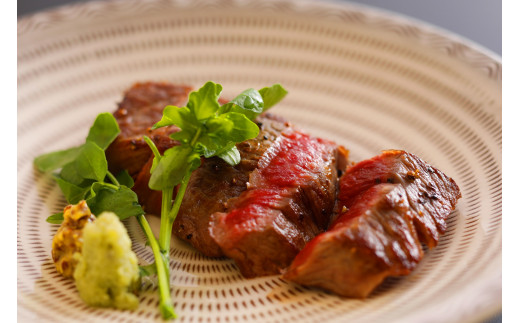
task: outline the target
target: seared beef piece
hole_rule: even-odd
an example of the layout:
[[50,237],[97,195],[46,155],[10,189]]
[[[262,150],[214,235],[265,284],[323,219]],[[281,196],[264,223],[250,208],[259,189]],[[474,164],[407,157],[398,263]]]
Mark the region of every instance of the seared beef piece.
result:
[[[202,160],[202,166],[193,173],[177,218],[174,224],[173,232],[179,237],[187,241],[204,254],[208,256],[223,256],[222,251],[209,234],[209,219],[211,214],[218,212],[227,212],[228,199],[238,196],[244,191],[251,172],[257,168],[258,162],[265,152],[280,135],[283,130],[289,129],[290,125],[283,119],[266,113],[255,120],[261,129],[257,138],[236,145],[242,157],[240,164],[232,168],[218,157]],[[168,137],[172,133],[178,131],[177,127],[168,127],[151,130],[151,126],[161,119],[163,109],[167,105],[183,106],[187,100],[190,87],[173,85],[168,83],[138,83],[128,90],[114,115],[121,129],[121,133],[107,150],[107,157],[111,171],[116,173],[126,168],[135,180],[133,190],[137,193],[140,202],[147,213],[160,214],[162,195],[160,191],[150,190],[148,186],[153,155],[142,136],[146,135],[153,139],[161,153],[178,143]],[[338,147],[341,152],[337,163],[343,171],[347,160],[347,152],[342,147]],[[322,229],[326,221],[319,217],[319,225]],[[308,190],[306,198],[311,198],[312,190]],[[294,255],[289,255],[288,264]],[[315,203],[316,210],[320,203]]]
[[256,118],[256,122],[260,129],[259,135],[253,139],[237,144],[241,157],[241,162],[234,167],[219,158],[215,157],[204,160],[202,166],[192,173],[180,210],[173,227],[174,234],[180,238],[190,243],[206,256],[216,257],[224,255],[209,233],[209,222],[211,214],[218,212],[225,212],[228,200],[239,196],[246,188],[246,184],[252,171],[257,168],[258,162],[265,152],[280,135],[282,130],[287,129],[290,125],[283,119],[267,113]]
[[329,141],[313,138],[294,129],[283,133],[261,158],[256,169],[250,175],[248,187],[238,198],[228,201],[230,211],[226,213],[215,213],[212,217],[210,228],[211,235],[222,249],[225,255],[234,259],[243,275],[248,278],[258,276],[278,274],[289,265],[298,252],[314,237],[327,227],[335,204],[337,181],[337,146]]
[[147,82],[134,84],[125,94],[114,115],[119,125],[121,132],[112,144],[107,148],[106,155],[110,170],[115,173],[125,169],[135,178],[153,154],[143,139],[143,135],[150,137],[162,152],[176,143],[168,137],[172,133],[178,131],[177,127],[172,126],[151,130],[152,126],[161,119],[164,107],[168,105],[182,106],[187,101],[188,93],[193,89],[187,86],[175,85],[168,83]]
[[[148,186],[151,174],[150,173],[151,167],[153,162],[154,156],[152,155],[144,165],[139,173],[135,176],[134,181],[134,185],[132,189],[137,195],[140,203],[144,210],[148,214],[161,215],[162,195],[162,191],[152,190]],[[162,154],[168,147],[163,147],[165,148],[160,150]],[[174,194],[172,200],[175,196]]]
[[[152,125],[161,119],[164,107],[168,105],[184,106],[187,101],[190,87],[174,85],[167,83],[149,83],[137,83],[128,90],[114,115],[120,126],[121,133],[107,150],[107,157],[111,171],[115,173],[127,168],[135,182],[133,189],[137,194],[140,202],[147,213],[160,215],[162,192],[151,190],[148,186],[153,155],[150,149],[143,139],[143,135],[150,136],[161,152],[177,144],[169,135],[179,129],[173,126],[151,130]],[[226,211],[226,203],[229,198],[236,197],[245,190],[249,175],[257,166],[258,160],[272,143],[289,124],[282,118],[267,113],[258,117],[256,121],[260,128],[260,132],[257,138],[236,145],[242,158],[239,165],[232,167],[219,158],[204,159],[202,166],[192,174],[188,188],[172,231],[180,238],[186,240],[205,255],[215,257],[224,255],[208,233],[209,217],[214,212]]]
[[321,287],[343,296],[354,297],[366,297],[387,276],[406,275],[415,267],[422,257],[421,242],[426,243],[430,248],[436,245],[440,234],[445,231],[447,217],[461,196],[459,188],[453,180],[412,154],[393,150],[350,167],[340,181],[339,203],[346,211],[337,218],[326,233],[320,235],[310,242],[298,255],[285,274],[284,278],[304,285]]
[[379,183],[394,183],[404,185],[413,215],[414,223],[419,234],[421,241],[431,248],[437,245],[440,235],[446,231],[446,219],[455,206],[457,201],[461,196],[460,191],[455,181],[414,155],[400,150],[388,150],[373,158],[361,162],[349,168],[341,180],[339,198],[340,203],[349,208],[358,194]]
[[[121,129],[121,133],[107,150],[107,158],[111,171],[116,173],[124,169],[128,171],[135,181],[133,190],[138,195],[140,203],[147,213],[160,215],[162,196],[162,192],[149,189],[150,170],[154,157],[149,147],[143,139],[144,134],[152,139],[161,153],[179,143],[169,137],[173,133],[179,131],[179,127],[171,126],[151,130],[152,126],[161,119],[163,110],[167,105],[184,106],[188,99],[188,95],[192,88],[186,86],[164,83],[147,82],[149,83],[138,83],[128,90],[114,115]],[[221,104],[228,102],[220,99]],[[190,234],[182,235],[183,239]]]
[[389,275],[404,275],[409,273],[422,257],[422,249],[408,211],[409,206],[404,189],[401,185],[389,184],[381,184],[373,187],[360,195],[350,210],[340,216],[327,232],[321,234],[311,241],[297,256],[289,269],[285,274],[283,278],[308,286],[318,286],[336,293],[342,296],[353,297],[365,297]]

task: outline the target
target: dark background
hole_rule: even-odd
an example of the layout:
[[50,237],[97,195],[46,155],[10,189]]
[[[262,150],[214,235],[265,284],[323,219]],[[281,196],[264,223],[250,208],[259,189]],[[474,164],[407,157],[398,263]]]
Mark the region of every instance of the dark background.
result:
[[[463,37],[502,57],[502,2],[498,0],[394,0],[335,0],[335,2],[350,2],[369,6],[398,13],[436,26]],[[17,16],[21,17],[42,10],[51,9],[62,5],[85,2],[89,0],[17,0]],[[495,323],[502,322],[502,315],[499,314],[485,323]]]

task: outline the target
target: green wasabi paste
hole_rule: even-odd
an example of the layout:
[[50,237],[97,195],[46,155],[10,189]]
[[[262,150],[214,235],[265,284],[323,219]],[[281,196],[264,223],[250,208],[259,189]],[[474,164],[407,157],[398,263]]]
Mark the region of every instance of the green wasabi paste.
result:
[[139,300],[136,294],[140,285],[138,264],[136,255],[131,249],[131,242],[126,230],[116,215],[110,212],[102,212],[94,222],[86,224],[83,233],[83,252],[74,254],[78,261],[74,276],[80,296],[84,302],[91,306],[110,307],[121,309],[134,309],[138,307]]

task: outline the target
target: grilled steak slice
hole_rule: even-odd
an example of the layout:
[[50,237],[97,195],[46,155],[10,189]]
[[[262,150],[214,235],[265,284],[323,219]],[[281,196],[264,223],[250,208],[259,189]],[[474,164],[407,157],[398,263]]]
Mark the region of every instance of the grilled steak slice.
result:
[[389,275],[404,275],[409,273],[422,257],[422,250],[408,210],[409,206],[403,186],[392,184],[379,184],[369,189],[358,197],[350,210],[339,217],[327,232],[321,234],[311,241],[298,255],[283,278],[305,285],[321,287],[346,297],[365,297]]
[[[148,185],[153,157],[151,150],[143,139],[143,135],[148,135],[162,152],[178,143],[168,136],[179,129],[173,126],[151,130],[152,125],[161,119],[163,109],[167,105],[183,106],[187,100],[190,87],[174,85],[169,83],[159,83],[149,82],[136,84],[128,90],[114,115],[121,129],[121,133],[107,150],[107,157],[111,171],[116,173],[124,169],[128,170],[135,182],[133,189],[138,196],[141,204],[147,213],[160,215],[162,192],[149,189]],[[239,195],[245,190],[249,175],[256,167],[260,158],[284,129],[290,125],[282,118],[267,113],[258,117],[256,121],[260,128],[260,132],[257,138],[238,144],[237,147],[241,155],[241,162],[233,168],[217,157],[203,160],[202,166],[192,174],[182,205],[173,228],[174,234],[190,243],[204,255],[216,257],[224,254],[208,233],[209,218],[212,213],[226,211],[226,200]]]
[[202,166],[195,170],[192,174],[176,220],[173,226],[173,231],[176,236],[190,243],[206,256],[216,257],[224,255],[219,245],[215,243],[209,232],[209,223],[211,214],[218,212],[225,212],[228,200],[237,197],[244,191],[251,172],[257,168],[258,162],[265,152],[280,135],[283,130],[289,129],[290,125],[283,119],[270,114],[265,114],[257,117],[256,122],[260,129],[259,135],[253,139],[237,144],[241,157],[240,163],[233,167],[219,158],[215,157],[204,160]]
[[228,201],[230,212],[213,214],[210,226],[210,233],[227,257],[233,258],[244,276],[249,277],[278,274],[289,265],[298,252],[314,237],[327,227],[335,204],[337,180],[337,146],[331,142],[315,138],[294,129],[283,133],[261,158],[256,169],[250,175],[248,187],[238,198]]
[[169,83],[146,82],[148,83],[137,83],[127,90],[114,115],[119,125],[121,132],[112,144],[107,148],[106,155],[110,170],[115,173],[126,169],[134,180],[153,154],[143,139],[143,135],[150,137],[162,152],[176,143],[168,136],[179,129],[173,126],[150,130],[152,126],[161,119],[164,107],[168,105],[181,105],[185,103],[192,88],[187,86],[174,85]]
[[455,182],[438,170],[420,160],[417,156],[401,151],[393,150],[350,167],[340,181],[339,203],[347,210],[339,216],[330,227],[329,231],[320,235],[310,242],[298,255],[285,274],[284,278],[304,285],[321,287],[343,296],[354,297],[366,297],[387,276],[408,274],[417,264],[423,256],[421,242],[426,243],[430,248],[436,246],[440,234],[445,231],[447,217],[461,196],[459,189]]
[[422,242],[426,244],[431,248],[437,245],[440,235],[446,231],[446,219],[455,206],[457,201],[461,196],[460,191],[455,181],[414,155],[400,150],[389,150],[371,159],[363,161],[349,168],[341,180],[339,198],[340,203],[349,209],[358,194],[379,183],[393,183],[400,184],[405,188],[413,216],[414,222]]

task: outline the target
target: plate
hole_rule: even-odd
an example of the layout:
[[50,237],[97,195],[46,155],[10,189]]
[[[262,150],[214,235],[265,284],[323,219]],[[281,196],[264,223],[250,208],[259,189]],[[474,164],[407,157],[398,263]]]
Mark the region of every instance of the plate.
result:
[[[290,1],[168,1],[153,0],[93,2],[65,7],[24,17],[18,21],[18,259],[18,316],[20,321],[58,322],[91,321],[143,322],[160,320],[156,287],[153,281],[145,282],[139,308],[132,312],[87,307],[80,301],[72,281],[61,278],[54,270],[50,255],[52,237],[58,227],[45,222],[46,216],[62,210],[67,203],[51,178],[34,170],[31,161],[39,154],[80,144],[97,113],[114,110],[124,90],[137,81],[162,80],[199,86],[209,79],[224,84],[224,97],[231,97],[246,88],[282,83],[290,94],[273,110],[314,135],[334,140],[348,148],[354,161],[369,158],[384,149],[397,148],[413,152],[454,178],[461,188],[463,197],[449,219],[449,225],[437,248],[427,252],[425,258],[411,275],[387,280],[368,299],[344,299],[322,291],[294,285],[274,276],[247,280],[242,277],[231,260],[206,258],[184,243],[176,240],[171,254],[172,292],[180,322],[347,322],[453,322],[483,320],[501,309],[501,248],[502,244],[501,175],[501,63],[499,58],[461,39],[430,26],[367,8],[338,3]],[[135,220],[125,222],[140,260],[144,263],[153,259]]]

